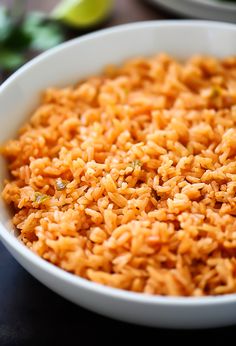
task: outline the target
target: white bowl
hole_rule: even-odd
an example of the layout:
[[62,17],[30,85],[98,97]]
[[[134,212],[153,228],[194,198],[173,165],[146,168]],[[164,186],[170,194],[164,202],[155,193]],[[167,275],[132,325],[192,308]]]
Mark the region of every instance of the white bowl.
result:
[[[48,86],[70,84],[90,74],[97,73],[108,63],[119,63],[126,59],[140,55],[148,55],[163,51],[173,55],[178,58],[186,58],[195,53],[210,54],[219,57],[236,54],[236,26],[229,24],[200,21],[159,21],[153,22],[136,23],[117,27],[90,34],[61,45],[41,55],[24,66],[8,79],[0,88],[0,143],[12,137],[39,101],[40,92]],[[15,236],[11,225],[8,207],[0,199],[0,238],[7,248],[22,266],[41,282],[62,296],[84,307],[102,314],[125,321],[151,326],[179,328],[196,328],[220,326],[236,323],[236,294],[214,297],[188,298],[182,298],[151,296],[119,290],[93,283],[64,271],[40,258],[23,245]],[[7,173],[6,166],[1,158],[0,165],[0,183],[2,188],[3,180]]]
[[185,16],[192,18],[199,18],[204,19],[225,21],[229,22],[236,23],[236,6],[235,2],[231,2],[215,0],[147,0],[155,5],[159,5],[167,10],[172,11]]

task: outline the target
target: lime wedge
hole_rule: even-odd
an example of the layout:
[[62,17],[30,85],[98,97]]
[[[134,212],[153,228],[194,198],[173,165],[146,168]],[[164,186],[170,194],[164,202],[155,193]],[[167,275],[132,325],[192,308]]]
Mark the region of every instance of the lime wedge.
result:
[[52,17],[68,25],[78,28],[84,28],[98,24],[107,17],[110,12],[112,8],[113,0],[63,0],[56,6],[52,13]]

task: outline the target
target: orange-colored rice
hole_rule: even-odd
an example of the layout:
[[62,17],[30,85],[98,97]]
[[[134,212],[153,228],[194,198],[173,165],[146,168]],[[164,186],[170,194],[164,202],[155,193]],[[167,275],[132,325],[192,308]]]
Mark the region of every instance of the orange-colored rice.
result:
[[38,255],[69,272],[99,283],[127,290],[152,294],[184,296],[216,295],[236,292],[236,56],[220,60],[210,57],[194,56],[183,64],[164,54],[149,58],[140,58],[129,61],[120,67],[109,67],[103,75],[91,77],[75,86],[62,89],[48,89],[45,93],[41,104],[21,131],[18,139],[9,141],[2,150],[8,161],[12,177],[5,185],[3,197],[7,203],[14,205],[15,214],[12,221],[19,231],[21,240]]

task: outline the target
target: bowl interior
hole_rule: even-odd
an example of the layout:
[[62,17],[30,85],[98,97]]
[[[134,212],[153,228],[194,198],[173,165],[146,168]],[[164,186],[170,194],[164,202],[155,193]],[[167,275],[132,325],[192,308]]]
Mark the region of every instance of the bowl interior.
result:
[[[184,59],[194,54],[205,54],[220,57],[236,54],[236,26],[228,24],[199,21],[166,21],[164,22],[155,22],[137,23],[118,27],[91,34],[64,44],[41,55],[24,66],[6,81],[0,88],[0,117],[1,121],[0,134],[0,145],[10,138],[15,136],[18,128],[22,125],[39,102],[41,93],[46,88],[52,86],[61,86],[74,83],[82,78],[99,72],[108,64],[118,64],[131,57],[152,55],[162,51],[181,59]],[[5,230],[13,231],[10,221],[10,213],[9,209],[0,198],[0,222],[5,226]],[[3,186],[3,182],[7,175],[6,163],[0,157],[0,191]]]

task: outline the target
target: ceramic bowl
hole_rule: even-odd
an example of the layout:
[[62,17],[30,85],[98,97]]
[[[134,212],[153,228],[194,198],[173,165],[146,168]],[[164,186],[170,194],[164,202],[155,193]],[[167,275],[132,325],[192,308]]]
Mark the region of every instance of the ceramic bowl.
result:
[[[38,103],[41,91],[50,86],[62,86],[73,83],[84,77],[95,73],[99,73],[104,66],[111,63],[120,63],[129,58],[142,55],[146,56],[164,51],[178,58],[184,59],[196,53],[207,54],[220,57],[236,54],[236,25],[203,21],[150,21],[119,26],[90,34],[63,44],[43,54],[29,62],[9,78],[0,88],[0,144],[16,135],[17,130],[24,122]],[[49,263],[36,255],[18,240],[11,223],[9,207],[0,199],[0,239],[9,251],[22,266],[36,278],[51,289],[71,301],[88,309],[116,319],[149,326],[179,328],[198,328],[228,325],[236,322],[236,294],[212,297],[178,298],[146,295],[112,288],[93,283],[69,273]],[[3,186],[3,181],[7,174],[6,164],[1,157],[0,166],[0,190]]]
[[229,22],[236,23],[236,4],[233,0],[232,2],[221,0],[185,0],[145,0],[150,2],[155,5],[163,7],[163,9],[174,12],[182,16],[193,18],[198,18],[212,20],[216,20],[225,21]]

